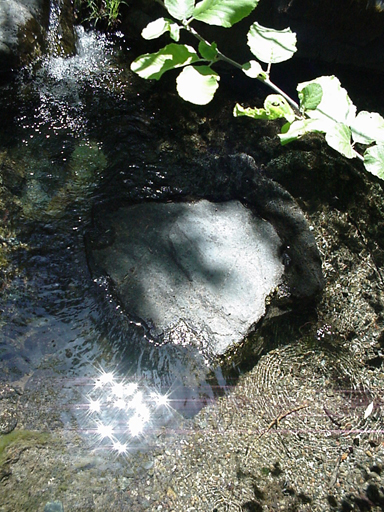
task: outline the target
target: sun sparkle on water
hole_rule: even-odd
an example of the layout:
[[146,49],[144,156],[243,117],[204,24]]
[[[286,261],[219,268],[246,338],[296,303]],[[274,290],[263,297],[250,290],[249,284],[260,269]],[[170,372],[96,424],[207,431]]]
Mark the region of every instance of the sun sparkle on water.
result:
[[163,421],[168,419],[172,413],[168,394],[164,395],[156,391],[151,391],[146,388],[141,388],[137,382],[128,382],[124,379],[120,378],[113,372],[106,372],[101,370],[99,376],[95,379],[92,390],[88,394],[88,416],[94,424],[99,445],[109,449],[119,455],[124,455],[128,453],[128,446],[132,448],[131,444],[134,439],[136,447],[147,440],[147,436],[160,427]]
[[103,372],[102,372],[101,376],[97,379],[95,384],[95,388],[101,388],[107,384],[109,384],[113,383],[114,379],[114,376],[112,372],[107,372],[109,373]]
[[99,424],[97,428],[97,432],[98,434],[102,439],[107,438],[112,438],[113,436],[114,430],[112,425],[109,425]]
[[100,400],[97,399],[97,400],[90,399],[89,402],[89,411],[92,413],[99,413],[101,410],[101,404]]

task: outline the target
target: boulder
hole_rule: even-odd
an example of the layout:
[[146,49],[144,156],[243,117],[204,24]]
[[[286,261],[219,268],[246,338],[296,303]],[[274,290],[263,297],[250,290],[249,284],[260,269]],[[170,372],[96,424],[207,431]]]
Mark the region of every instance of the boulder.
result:
[[49,0],[7,0],[0,3],[0,74],[8,72],[13,67],[28,62],[33,58],[41,54],[43,50],[45,42],[45,33],[48,26],[49,14]]
[[316,301],[324,286],[321,260],[314,236],[300,207],[288,191],[278,183],[264,174],[257,166],[253,158],[246,154],[241,153],[218,158],[211,164],[215,171],[216,180],[215,190],[211,192],[213,198],[237,198],[249,206],[255,214],[267,220],[273,225],[281,240],[282,244],[281,250],[285,265],[285,280],[290,301],[299,302],[301,310],[311,305]]
[[95,248],[92,253],[97,267],[111,278],[116,292],[126,311],[144,321],[153,336],[175,344],[193,343],[210,358],[221,355],[244,338],[264,314],[266,297],[281,283],[284,269],[281,259],[281,241],[272,225],[254,214],[237,200],[217,203],[204,200],[191,202],[172,202],[166,203],[148,202],[121,208],[108,214],[105,220],[114,234],[112,243],[107,247]]
[[[192,161],[183,160],[184,168],[181,172],[177,165],[159,161],[157,170],[164,177],[167,173],[162,164],[178,172],[177,177],[167,176],[170,184],[176,178],[179,188],[163,186],[156,197],[146,186],[137,194],[132,194],[132,183],[123,177],[122,185],[93,208],[93,225],[85,236],[89,267],[103,297],[113,304],[111,314],[127,320],[130,325],[138,325],[154,343],[185,347],[193,346],[195,354],[204,354],[205,361],[212,361],[212,357],[233,353],[232,347],[240,354],[246,344],[241,343],[262,324],[273,322],[276,317],[290,312],[311,313],[324,285],[321,260],[314,236],[301,209],[287,190],[264,174],[249,155],[239,153],[223,157],[209,156]],[[134,176],[140,184],[140,174],[136,171]]]

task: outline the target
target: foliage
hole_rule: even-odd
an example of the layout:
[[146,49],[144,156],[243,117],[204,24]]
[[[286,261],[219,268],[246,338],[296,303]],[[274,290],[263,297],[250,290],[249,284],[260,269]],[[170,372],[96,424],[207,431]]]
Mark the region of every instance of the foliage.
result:
[[101,21],[105,21],[110,27],[116,25],[118,22],[120,11],[121,4],[125,4],[124,0],[77,0],[77,4],[80,5],[85,4],[85,6],[89,12],[89,16],[88,19],[96,22]]
[[[211,68],[219,61],[224,61],[243,71],[248,77],[260,80],[275,92],[267,97],[262,108],[245,108],[236,103],[233,116],[246,116],[256,119],[274,120],[281,118],[286,121],[279,136],[282,144],[286,144],[311,132],[322,132],[329,146],[348,158],[358,158],[363,161],[367,170],[384,180],[384,119],[377,113],[363,111],[356,114],[356,108],[336,76],[323,76],[311,81],[298,84],[297,88],[299,104],[272,82],[269,77],[271,65],[290,59],[296,51],[296,35],[288,28],[280,30],[264,27],[256,22],[250,26],[247,36],[248,47],[255,58],[241,65],[225,55],[218,49],[216,42],[207,42],[191,25],[194,20],[228,29],[250,14],[257,6],[259,0],[202,0],[195,4],[195,0],[164,0],[164,6],[172,18],[160,18],[148,24],[142,32],[144,39],[154,39],[168,33],[173,42],[156,52],[139,56],[131,63],[131,69],[143,78],[159,80],[165,72],[178,68],[183,68],[175,81],[178,94],[185,100],[198,105],[205,105],[212,100],[219,85],[220,76]],[[193,35],[198,41],[197,48],[179,43],[183,29]],[[363,156],[355,150],[355,143],[368,146]],[[261,64],[267,65],[265,70]]]

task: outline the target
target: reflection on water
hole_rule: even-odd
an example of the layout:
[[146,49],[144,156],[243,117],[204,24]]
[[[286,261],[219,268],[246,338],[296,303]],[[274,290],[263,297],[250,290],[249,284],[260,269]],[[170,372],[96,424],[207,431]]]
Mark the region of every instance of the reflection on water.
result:
[[100,445],[120,454],[124,455],[141,445],[143,439],[156,435],[162,427],[168,424],[174,418],[170,396],[159,392],[140,388],[137,382],[118,378],[111,372],[100,372],[87,396],[86,413],[89,418],[90,430],[98,439]]
[[[124,42],[118,34],[114,42],[94,32],[88,33],[78,27],[78,55],[67,58],[54,56],[43,61],[38,68],[23,70],[15,81],[0,87],[0,115],[4,121],[0,127],[0,155],[4,198],[1,205],[0,233],[4,248],[6,263],[2,268],[3,276],[0,318],[0,372],[4,381],[18,381],[28,374],[42,379],[46,376],[55,381],[55,376],[88,379],[82,394],[88,397],[87,423],[97,414],[96,434],[110,442],[117,452],[124,452],[125,434],[134,439],[157,418],[167,419],[175,409],[190,417],[215,396],[212,382],[226,385],[219,369],[213,382],[204,364],[187,348],[157,347],[153,340],[148,339],[142,326],[126,318],[106,289],[91,278],[84,246],[84,236],[91,223],[93,202],[103,193],[104,182],[111,182],[111,169],[122,161],[136,172],[137,163],[129,161],[134,143],[124,149],[112,140],[107,128],[104,136],[101,121],[105,119],[115,126],[127,126],[126,110],[121,110],[122,99],[136,97],[127,77],[128,61],[125,68],[114,60]],[[89,383],[98,377],[97,367],[114,372],[116,384],[104,383],[108,387],[91,389]],[[134,140],[140,139],[141,146],[135,154],[140,154],[146,141],[143,132],[144,121],[136,120],[128,130]],[[118,385],[126,382],[137,382],[143,395],[137,391],[129,397],[126,384],[118,397]],[[104,422],[104,415],[124,423],[121,436],[109,421]],[[116,399],[116,403],[109,403],[105,393],[107,388]],[[152,164],[150,175],[160,174]],[[169,394],[172,407],[166,401],[164,393]],[[150,186],[159,187],[155,180]],[[132,419],[120,418],[128,414]]]

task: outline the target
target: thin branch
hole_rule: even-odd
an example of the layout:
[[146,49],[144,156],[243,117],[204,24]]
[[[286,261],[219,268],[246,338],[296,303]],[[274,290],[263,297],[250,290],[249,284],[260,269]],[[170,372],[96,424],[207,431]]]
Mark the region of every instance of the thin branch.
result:
[[[268,78],[257,77],[257,79],[285,98],[286,100],[293,108],[298,113],[300,113],[299,105],[288,95],[283,91]],[[218,59],[219,59],[243,71],[243,66],[239,63],[228,57],[217,49]],[[200,41],[203,42],[209,46],[212,45],[202,37],[194,28],[189,25],[184,25],[184,28]]]
[[284,97],[287,101],[293,108],[295,110],[301,115],[300,109],[298,104],[289,96],[282,90],[267,78],[266,80],[258,79],[265,83],[272,89],[279,94]]
[[[206,45],[211,46],[211,43],[204,39],[194,28],[189,25],[184,24],[184,28],[190,33],[197,39],[201,42],[204,42]],[[220,51],[216,49],[218,55],[221,60],[225,61],[230,64],[237,68],[242,69],[242,65],[237,62],[231,59],[226,56]]]
[[364,162],[364,157],[359,153],[355,150],[353,150],[354,156],[363,162]]
[[281,420],[285,418],[289,415],[302,409],[310,407],[309,406],[309,404],[304,404],[289,410],[282,413],[278,416],[273,419],[268,426],[257,438],[257,439],[261,439],[260,438],[271,430],[273,426],[279,427],[279,424]]
[[[256,78],[260,81],[265,84],[275,92],[282,96],[300,116],[304,116],[301,112],[298,103],[294,101],[291,97],[270,80],[269,75],[271,64],[269,62],[266,73],[267,77],[261,75]],[[211,43],[206,40],[192,27],[190,25],[194,18],[192,16],[189,20],[185,20],[181,21],[182,27],[195,37],[198,40],[205,43],[206,45],[211,46]],[[243,66],[239,63],[223,54],[220,50],[216,49],[217,53],[217,60],[221,60],[229,64],[238,69],[243,70]],[[360,161],[364,162],[364,157],[359,153],[355,150],[353,150],[354,157],[358,158]],[[163,0],[154,0],[165,8],[166,8]]]

